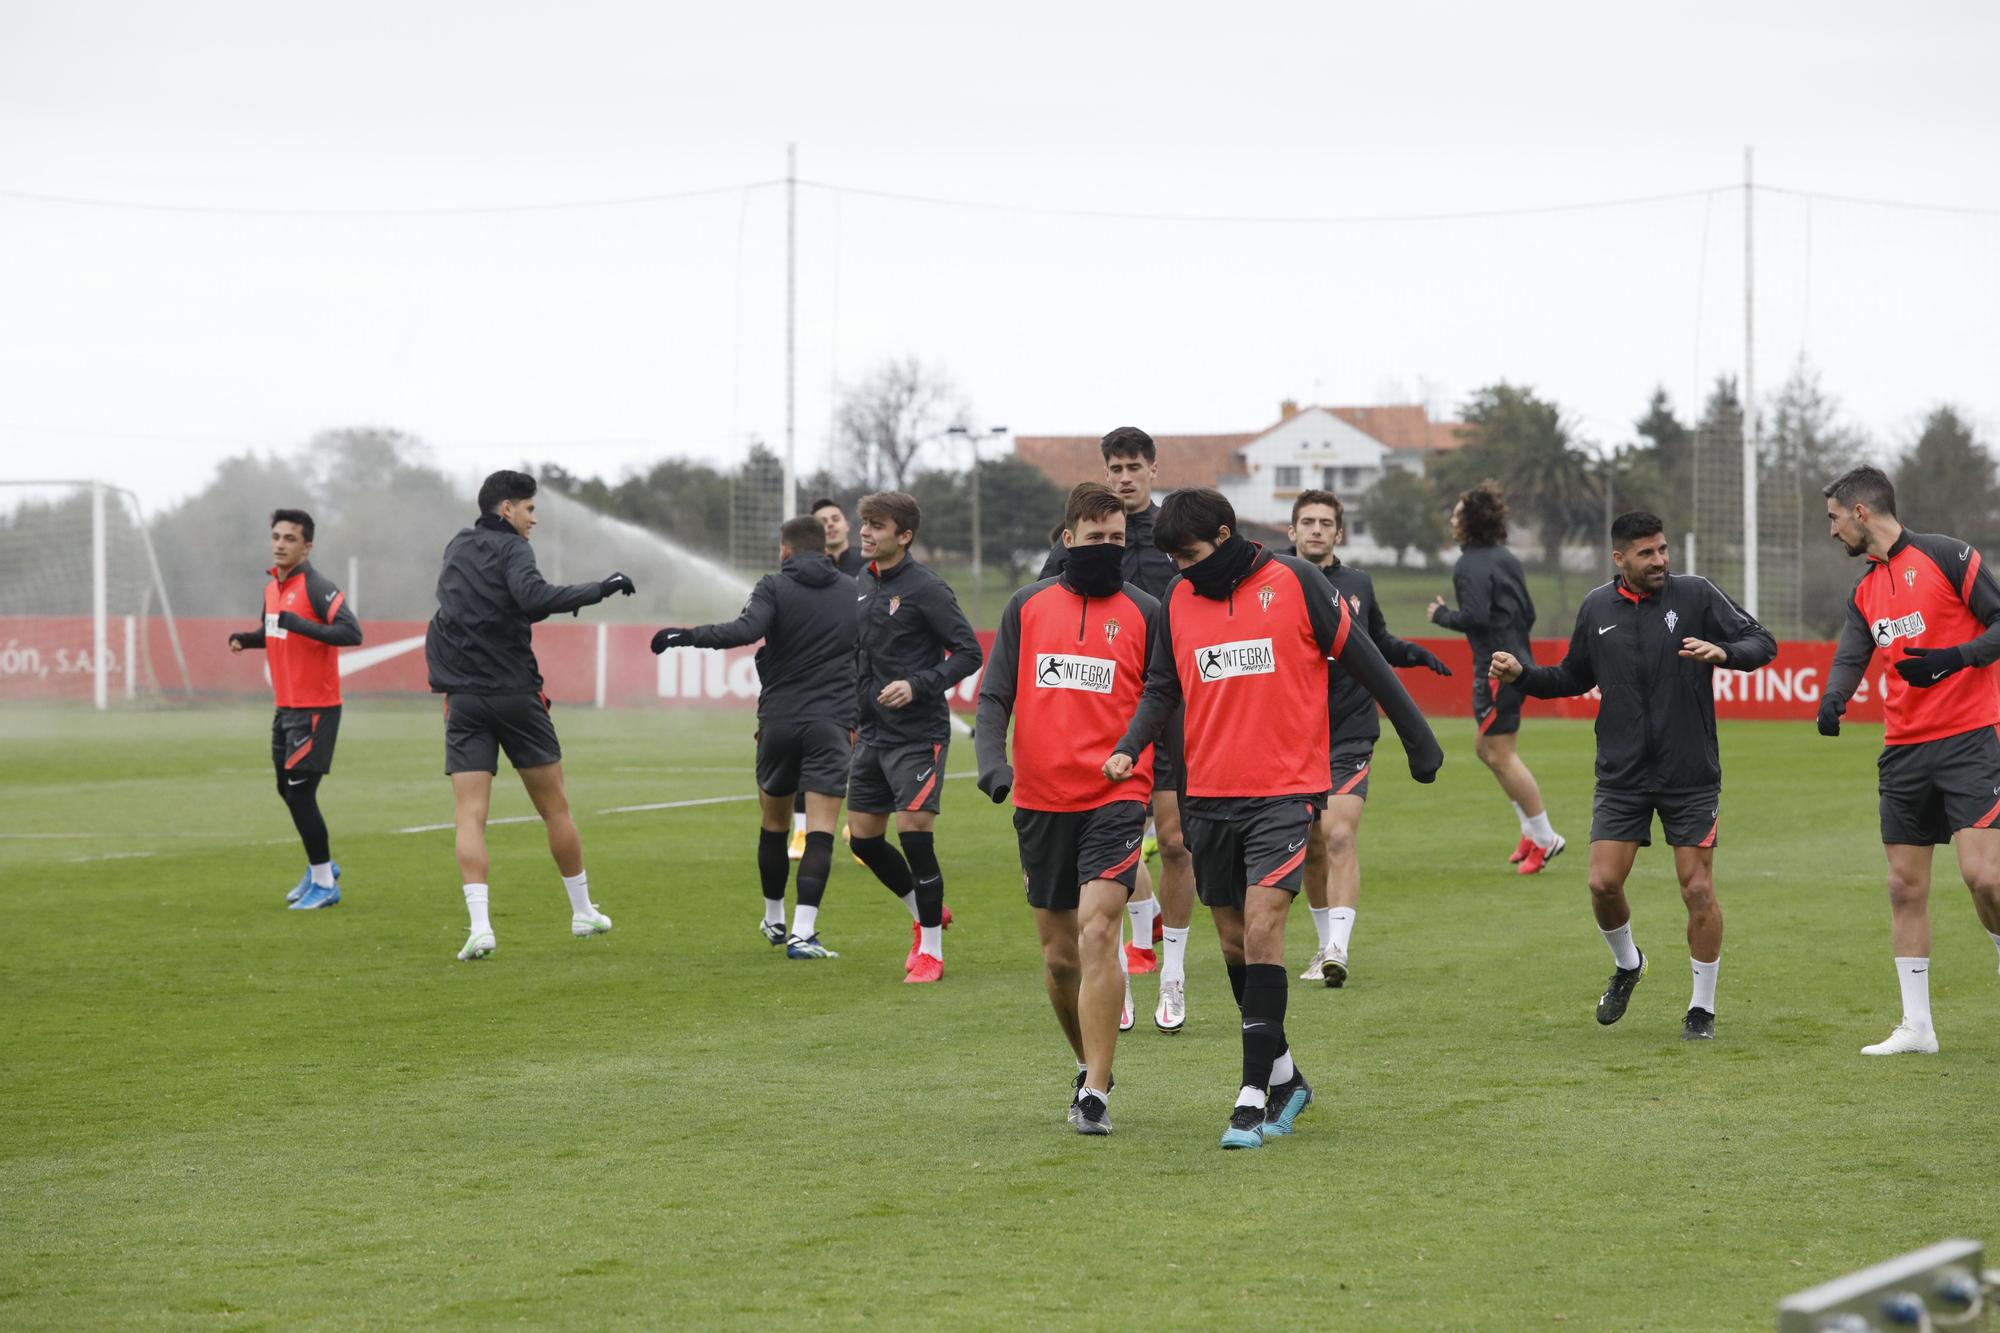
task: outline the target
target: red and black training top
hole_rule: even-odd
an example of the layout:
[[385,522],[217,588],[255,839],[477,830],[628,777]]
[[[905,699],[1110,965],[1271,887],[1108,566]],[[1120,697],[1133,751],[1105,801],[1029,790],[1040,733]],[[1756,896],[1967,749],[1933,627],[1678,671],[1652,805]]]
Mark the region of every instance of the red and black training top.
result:
[[1903,531],[1884,559],[1871,556],[1849,599],[1826,691],[1827,697],[1844,701],[1852,696],[1877,648],[1899,659],[1905,647],[1962,648],[1968,667],[1925,689],[1914,688],[1895,672],[1888,673],[1884,701],[1887,745],[1917,744],[2000,724],[2000,691],[1989,668],[2000,656],[2000,588],[1972,545],[1950,536]]
[[1094,810],[1115,801],[1150,801],[1153,782],[1151,746],[1139,755],[1132,778],[1115,784],[1103,775],[1102,766],[1139,706],[1159,602],[1129,582],[1108,597],[1087,597],[1056,576],[1019,589],[1005,608],[979,690],[975,744],[982,784],[1007,765],[1007,722],[1014,717],[1012,798],[1016,808],[1048,813]]
[[1323,794],[1328,788],[1327,756],[1329,749],[1328,660],[1336,660],[1381,705],[1405,747],[1413,776],[1428,783],[1444,759],[1434,734],[1366,632],[1356,625],[1350,609],[1315,567],[1293,556],[1275,555],[1259,546],[1246,572],[1222,597],[1202,597],[1184,576],[1167,588],[1140,708],[1116,752],[1135,756],[1152,741],[1175,706],[1185,703],[1185,794],[1190,801]]
[[341,705],[337,649],[363,643],[362,629],[340,590],[305,561],[285,575],[274,566],[264,590],[264,623],[255,630],[231,635],[247,648],[264,648],[277,706],[281,708],[327,708]]

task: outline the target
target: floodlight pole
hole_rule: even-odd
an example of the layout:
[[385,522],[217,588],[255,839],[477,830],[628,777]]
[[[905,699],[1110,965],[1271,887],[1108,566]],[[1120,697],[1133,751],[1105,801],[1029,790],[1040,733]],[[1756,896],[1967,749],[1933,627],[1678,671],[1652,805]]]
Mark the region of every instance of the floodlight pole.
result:
[[796,390],[796,310],[797,264],[796,226],[797,164],[796,143],[787,146],[786,198],[787,246],[785,347],[785,418],[780,521],[792,517],[796,499],[796,445],[795,422]]
[[[971,542],[971,577],[975,588],[982,586],[983,569],[979,467],[979,437],[966,425],[954,425],[947,428],[947,434],[959,436],[967,442],[972,450],[969,483]],[[996,437],[1005,435],[1008,429],[1006,425],[992,426],[986,434]]]
[[1742,412],[1742,465],[1744,573],[1744,608],[1754,619],[1759,613],[1760,590],[1759,567],[1758,441],[1754,343],[1754,199],[1753,150],[1747,146],[1744,151],[1744,370]]

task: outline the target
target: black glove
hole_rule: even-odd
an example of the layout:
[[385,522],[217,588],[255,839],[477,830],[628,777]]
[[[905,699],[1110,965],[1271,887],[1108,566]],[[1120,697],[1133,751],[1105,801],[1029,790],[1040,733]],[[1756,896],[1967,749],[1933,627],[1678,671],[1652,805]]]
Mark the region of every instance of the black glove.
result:
[[296,613],[288,610],[277,612],[277,627],[289,633],[298,631],[301,627],[313,623],[306,621]]
[[1822,736],[1836,737],[1840,734],[1841,718],[1846,708],[1846,700],[1829,695],[1822,698],[1817,717],[1817,729]]
[[637,591],[632,580],[622,572],[617,572],[602,581],[600,585],[601,597],[607,598],[615,593],[631,596]]
[[1014,783],[1014,771],[1011,765],[1003,764],[995,769],[979,775],[977,782],[979,789],[987,794],[995,804],[1005,804]]
[[1905,647],[1903,658],[1893,664],[1895,671],[1913,688],[1928,689],[1968,665],[1961,648],[1956,647],[1933,649]]
[[1444,761],[1444,755],[1440,746],[1434,742],[1418,751],[1411,751],[1406,756],[1412,778],[1420,784],[1433,784]]
[[656,654],[660,654],[672,647],[691,646],[692,629],[683,627],[668,627],[660,630],[653,636],[650,643],[651,651]]
[[1434,673],[1449,678],[1453,673],[1449,666],[1434,653],[1419,646],[1418,651],[1421,655],[1419,664],[1426,667]]

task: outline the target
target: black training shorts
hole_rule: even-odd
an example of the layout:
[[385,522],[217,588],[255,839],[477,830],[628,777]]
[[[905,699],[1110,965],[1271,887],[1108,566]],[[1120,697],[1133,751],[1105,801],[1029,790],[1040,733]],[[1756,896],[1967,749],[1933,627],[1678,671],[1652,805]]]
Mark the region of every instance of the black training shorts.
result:
[[272,730],[272,755],[274,764],[280,771],[295,774],[330,773],[341,714],[341,705],[318,709],[279,708],[275,711]]
[[1368,793],[1373,744],[1365,743],[1342,743],[1335,746],[1330,755],[1330,777],[1329,796],[1349,796],[1365,800]]
[[446,730],[446,774],[479,771],[497,773],[499,751],[504,750],[510,764],[517,770],[560,762],[561,748],[550,716],[547,696],[536,692],[499,695],[450,694],[445,696]]
[[1668,846],[1714,848],[1719,830],[1719,786],[1689,790],[1648,792],[1598,786],[1594,795],[1590,837],[1592,841],[1618,841],[1650,846],[1653,816],[1657,812]]
[[846,791],[852,754],[851,732],[846,726],[830,722],[777,722],[762,726],[757,734],[756,779],[760,792],[783,797],[796,792],[840,796]]
[[1948,843],[1958,830],[1995,827],[2000,817],[2000,740],[1991,726],[1931,741],[1885,747],[1877,761],[1881,837],[1884,844],[1933,845]]
[[1482,663],[1473,678],[1472,701],[1478,734],[1482,736],[1516,734],[1520,729],[1523,694],[1518,680],[1500,684],[1497,692]]
[[1295,895],[1301,886],[1307,840],[1323,804],[1323,793],[1310,795],[1251,798],[1193,798],[1182,803],[1183,837],[1192,856],[1198,897],[1205,906],[1242,909],[1249,884],[1272,887]]
[[949,740],[938,743],[918,742],[884,749],[863,741],[854,747],[847,788],[847,804],[851,813],[886,814],[896,811],[939,813],[943,774],[949,747]]
[[1117,801],[1092,810],[1076,812],[1051,812],[1017,809],[1013,817],[1018,842],[1027,899],[1031,907],[1055,911],[1077,910],[1081,884],[1104,879],[1123,885],[1128,898],[1134,889],[1146,822],[1146,807],[1138,801]]

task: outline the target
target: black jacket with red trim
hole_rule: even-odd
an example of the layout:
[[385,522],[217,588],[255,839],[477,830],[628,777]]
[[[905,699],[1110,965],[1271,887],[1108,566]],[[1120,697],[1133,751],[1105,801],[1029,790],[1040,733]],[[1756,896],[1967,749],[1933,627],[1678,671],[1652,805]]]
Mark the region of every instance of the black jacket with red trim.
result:
[[[1046,578],[1016,592],[1005,608],[980,685],[975,739],[981,788],[991,794],[998,785],[1009,785],[1017,809],[1057,812],[1091,811],[1115,801],[1148,801],[1152,787],[1151,751],[1143,752],[1130,780],[1113,784],[1102,772],[1103,757],[1117,744],[1140,701],[1159,602],[1131,583],[1104,597],[1087,597],[1062,578]],[[1012,771],[1009,775],[1007,736],[1010,715],[1013,721]]]
[[[858,584],[855,672],[860,741],[880,747],[944,743],[950,735],[949,690],[980,668],[982,650],[948,583],[907,555],[894,566],[881,572],[872,562]],[[902,709],[891,709],[875,701],[884,687],[897,680],[908,680],[915,698]]]
[[1526,668],[1519,682],[1525,693],[1540,698],[1567,697],[1598,689],[1596,778],[1599,785],[1613,789],[1651,792],[1707,789],[1721,781],[1715,719],[1712,664],[1679,656],[1684,639],[1693,637],[1723,649],[1725,669],[1752,671],[1773,661],[1778,650],[1772,635],[1704,577],[1670,574],[1660,592],[1636,597],[1618,578],[1589,592],[1582,602],[1567,654],[1559,665]]
[[1356,633],[1353,614],[1314,566],[1293,556],[1275,555],[1259,546],[1244,575],[1219,598],[1202,597],[1184,576],[1169,585],[1151,650],[1146,687],[1139,710],[1115,752],[1135,757],[1153,741],[1175,708],[1185,706],[1184,793],[1190,800],[1322,794],[1326,791],[1330,726],[1327,708],[1329,659],[1336,659],[1389,714],[1417,781],[1430,782],[1444,757],[1428,724],[1366,633]]
[[337,649],[363,643],[362,628],[339,588],[306,561],[285,575],[273,566],[264,590],[264,620],[258,629],[229,636],[247,649],[265,649],[276,706],[283,708],[330,708],[342,704]]
[[2000,719],[2000,697],[1990,667],[2000,656],[2000,588],[1971,544],[1945,535],[1914,533],[1904,529],[1883,561],[1871,556],[1850,597],[1824,696],[1844,702],[1853,695],[1876,649],[1887,649],[1892,664],[1908,647],[1957,648],[1967,667],[1927,688],[1915,688],[1890,671],[1884,700],[1886,745],[1917,744],[1995,725]]

